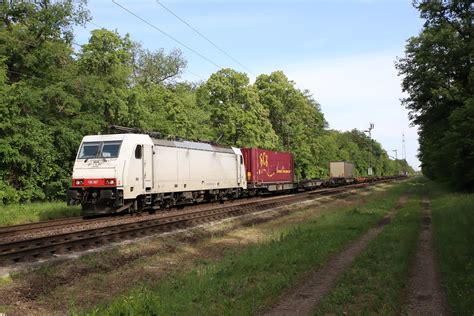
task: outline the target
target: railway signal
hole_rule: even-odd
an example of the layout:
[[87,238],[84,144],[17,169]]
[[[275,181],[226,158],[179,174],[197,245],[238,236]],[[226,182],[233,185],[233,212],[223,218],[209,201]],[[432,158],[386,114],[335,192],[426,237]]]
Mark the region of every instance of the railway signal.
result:
[[368,156],[369,163],[367,172],[368,176],[372,176],[373,174],[371,158],[372,154],[372,145],[371,130],[375,129],[374,128],[374,124],[372,123],[368,123],[370,124],[368,130],[363,131],[366,133],[368,133],[369,137]]

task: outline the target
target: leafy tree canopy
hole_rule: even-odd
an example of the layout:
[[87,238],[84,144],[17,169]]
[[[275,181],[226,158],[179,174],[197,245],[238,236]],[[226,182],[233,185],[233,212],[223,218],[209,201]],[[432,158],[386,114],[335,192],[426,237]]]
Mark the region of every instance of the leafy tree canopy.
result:
[[403,79],[402,88],[408,95],[402,102],[409,111],[409,116],[413,123],[419,126],[420,146],[419,156],[424,174],[433,179],[449,182],[458,187],[470,189],[474,188],[474,112],[473,103],[474,75],[473,68],[474,46],[474,34],[472,1],[463,0],[445,1],[414,1],[414,6],[420,11],[420,15],[425,21],[423,28],[419,35],[409,39],[405,49],[405,56],[397,61],[397,67]]

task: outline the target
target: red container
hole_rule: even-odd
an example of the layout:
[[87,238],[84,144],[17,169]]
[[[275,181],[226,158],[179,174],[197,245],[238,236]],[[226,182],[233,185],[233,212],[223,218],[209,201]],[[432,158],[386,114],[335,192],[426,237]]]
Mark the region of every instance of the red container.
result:
[[290,183],[294,181],[294,170],[293,155],[288,152],[280,152],[256,148],[243,148],[241,149],[243,156],[247,175],[247,182],[250,184],[277,183]]

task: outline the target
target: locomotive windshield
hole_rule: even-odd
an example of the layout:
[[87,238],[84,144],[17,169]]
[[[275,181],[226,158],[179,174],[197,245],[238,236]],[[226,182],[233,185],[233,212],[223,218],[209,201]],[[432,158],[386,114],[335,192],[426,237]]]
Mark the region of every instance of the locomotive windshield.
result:
[[79,154],[79,159],[102,158],[117,158],[118,156],[121,144],[121,141],[107,141],[103,142],[84,142],[81,147]]
[[114,158],[118,157],[119,152],[120,148],[121,142],[104,142],[102,147],[101,154],[102,157],[110,158]]
[[92,158],[97,157],[100,147],[100,143],[83,143],[82,147],[80,151],[79,158]]

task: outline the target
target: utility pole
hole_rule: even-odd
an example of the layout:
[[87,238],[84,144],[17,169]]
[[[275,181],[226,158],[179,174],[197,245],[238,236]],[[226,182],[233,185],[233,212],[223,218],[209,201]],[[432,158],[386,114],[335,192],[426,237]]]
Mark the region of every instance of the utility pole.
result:
[[[405,160],[404,165],[405,167],[406,165],[406,152],[405,137],[404,132],[403,130],[402,139],[402,159]],[[404,176],[407,175],[407,171],[404,166],[403,173]]]
[[368,156],[369,165],[368,168],[367,172],[368,176],[371,176],[373,174],[371,158],[372,154],[372,143],[371,130],[374,129],[374,124],[372,123],[368,123],[370,124],[368,130],[363,131],[366,133],[368,133],[369,137]]
[[405,136],[403,131],[402,138],[402,159],[406,160],[406,149]]
[[391,151],[395,152],[395,156],[396,168],[397,171],[396,172],[397,177],[399,174],[398,161],[398,157],[397,153],[398,153],[397,149],[395,149]]

